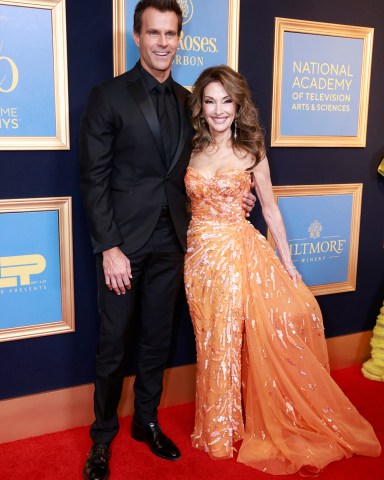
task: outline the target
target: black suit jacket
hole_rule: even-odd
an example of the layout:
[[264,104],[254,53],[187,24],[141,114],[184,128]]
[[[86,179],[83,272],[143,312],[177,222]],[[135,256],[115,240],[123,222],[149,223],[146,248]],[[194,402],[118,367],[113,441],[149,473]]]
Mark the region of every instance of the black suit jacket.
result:
[[89,220],[92,242],[95,254],[118,245],[126,255],[137,251],[147,240],[157,224],[165,193],[175,229],[182,248],[186,248],[187,213],[184,180],[185,171],[190,158],[192,129],[190,125],[190,117],[186,103],[189,92],[176,82],[172,81],[179,108],[180,118],[180,137],[177,150],[168,170],[166,164],[158,119],[153,103],[137,66],[126,73],[93,88],[81,123],[80,142],[81,188],[85,209]]

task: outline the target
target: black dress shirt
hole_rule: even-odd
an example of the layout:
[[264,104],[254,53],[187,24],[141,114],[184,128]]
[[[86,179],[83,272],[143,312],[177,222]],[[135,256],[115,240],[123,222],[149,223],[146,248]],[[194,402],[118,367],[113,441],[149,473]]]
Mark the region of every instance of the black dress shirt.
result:
[[170,166],[178,145],[180,134],[180,117],[177,100],[172,86],[171,75],[162,84],[147,71],[142,66],[138,61],[138,66],[146,87],[150,95],[159,119],[159,101],[158,94],[159,96],[157,86],[162,85],[167,87],[164,98],[166,105],[166,109],[168,116],[168,123],[170,126],[169,131],[166,133],[169,137],[165,143],[168,147],[164,149],[168,168]]

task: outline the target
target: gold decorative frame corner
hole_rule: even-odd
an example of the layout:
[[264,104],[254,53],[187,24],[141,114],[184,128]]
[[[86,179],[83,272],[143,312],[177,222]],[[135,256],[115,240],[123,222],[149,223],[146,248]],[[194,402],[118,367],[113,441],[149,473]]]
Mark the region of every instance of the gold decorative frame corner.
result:
[[113,72],[114,76],[120,75],[126,71],[126,30],[126,23],[125,0],[113,0]]
[[228,34],[228,66],[238,71],[239,45],[240,19],[240,0],[230,0],[229,5],[229,11]]

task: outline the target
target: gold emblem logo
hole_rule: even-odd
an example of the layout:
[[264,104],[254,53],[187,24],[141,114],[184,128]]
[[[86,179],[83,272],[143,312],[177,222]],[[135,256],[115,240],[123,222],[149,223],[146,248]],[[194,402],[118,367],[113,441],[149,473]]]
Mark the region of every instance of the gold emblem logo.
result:
[[310,235],[310,238],[314,239],[319,238],[323,228],[319,221],[318,220],[314,220],[314,222],[309,226],[308,231]]
[[41,273],[46,269],[46,260],[42,255],[36,254],[28,255],[4,257],[0,257],[0,288],[13,287],[18,286],[18,278],[19,280],[19,285],[31,285],[31,280],[29,276]]
[[193,5],[192,0],[178,0],[178,2],[182,11],[183,19],[183,25],[187,24],[191,19],[193,15],[194,10],[194,6]]

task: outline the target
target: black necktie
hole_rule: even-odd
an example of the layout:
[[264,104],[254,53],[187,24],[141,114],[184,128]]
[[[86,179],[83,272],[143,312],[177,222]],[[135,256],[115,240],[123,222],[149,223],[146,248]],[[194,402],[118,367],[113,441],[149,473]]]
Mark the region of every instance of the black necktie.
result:
[[162,137],[164,146],[166,162],[168,167],[169,167],[171,160],[172,145],[171,144],[171,125],[167,108],[168,101],[170,101],[169,96],[170,95],[169,88],[167,84],[160,84],[156,86],[157,97],[158,116]]

